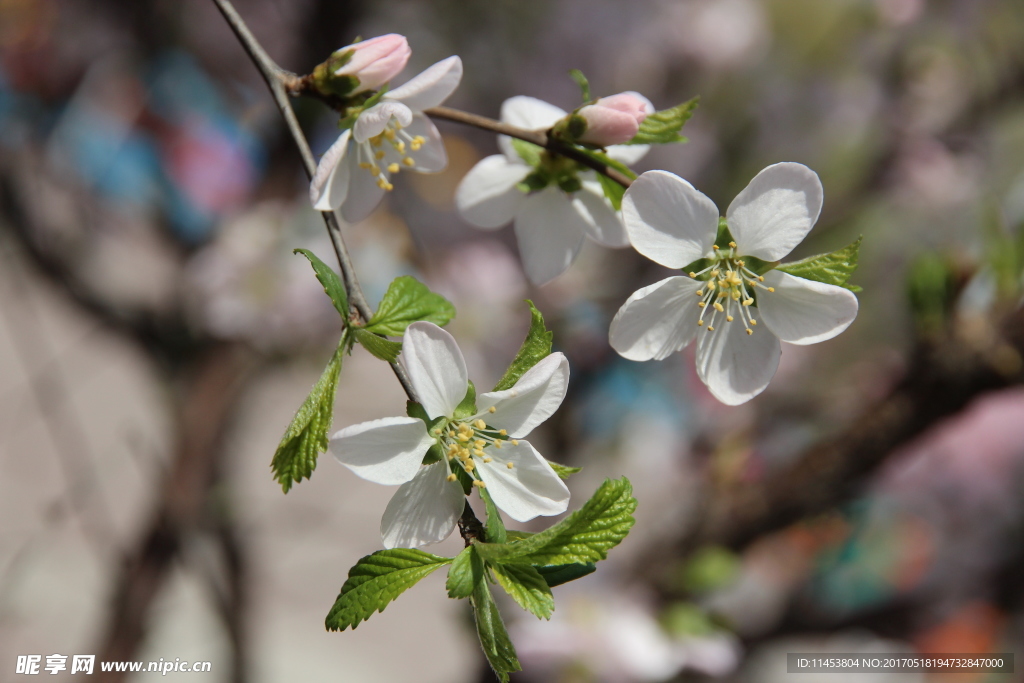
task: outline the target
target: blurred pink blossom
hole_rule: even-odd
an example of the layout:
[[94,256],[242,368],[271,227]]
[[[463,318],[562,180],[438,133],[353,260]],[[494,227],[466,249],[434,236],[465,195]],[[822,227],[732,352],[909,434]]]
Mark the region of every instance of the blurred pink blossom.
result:
[[360,81],[354,93],[378,88],[402,71],[411,55],[411,50],[405,37],[398,34],[387,34],[341,48],[338,52],[355,51],[349,62],[335,72],[336,76],[354,76]]
[[587,128],[580,140],[590,144],[605,146],[625,143],[635,137],[641,124],[647,116],[654,111],[652,104],[643,96],[634,92],[624,92],[612,96],[601,98],[594,104],[583,107],[577,112],[587,121]]

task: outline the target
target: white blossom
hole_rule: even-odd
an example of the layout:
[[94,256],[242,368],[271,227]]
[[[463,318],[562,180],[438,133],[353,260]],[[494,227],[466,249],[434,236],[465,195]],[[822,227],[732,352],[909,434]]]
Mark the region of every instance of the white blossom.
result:
[[437,173],[447,166],[447,155],[439,132],[423,111],[443,103],[458,86],[462,76],[462,62],[458,56],[452,56],[433,65],[403,85],[386,92],[377,103],[359,113],[354,123],[342,133],[321,159],[311,183],[310,194],[314,208],[321,211],[339,210],[346,221],[355,222],[366,218],[378,205],[386,192],[392,189],[391,177],[402,169],[425,173]]
[[[563,157],[553,158],[541,153],[541,164],[563,165],[569,175],[579,180],[579,190],[567,193],[556,184],[529,193],[519,188],[519,184],[537,169],[519,154],[513,141],[505,136],[499,136],[498,142],[502,153],[486,157],[476,164],[461,182],[456,192],[456,203],[462,217],[475,226],[486,229],[497,229],[513,221],[524,269],[531,282],[538,285],[545,284],[565,271],[575,259],[586,236],[605,246],[617,248],[629,245],[620,216],[607,200],[593,171],[577,169],[576,163]],[[504,101],[501,111],[501,121],[527,130],[545,130],[566,116],[566,111],[533,97],[517,96]],[[607,148],[608,157],[632,165],[643,157],[649,148],[645,145],[617,145]],[[644,99],[650,111],[654,108]]]
[[636,291],[622,306],[610,325],[610,343],[621,356],[638,361],[661,359],[684,348],[697,336],[697,374],[717,399],[729,405],[741,404],[763,391],[776,371],[781,354],[780,341],[803,345],[825,341],[846,330],[858,313],[858,300],[852,292],[841,287],[803,279],[772,269],[760,275],[752,270],[749,256],[772,264],[788,254],[809,233],[820,212],[824,192],[817,174],[799,163],[779,163],[763,169],[729,206],[725,219],[734,241],[720,249],[715,245],[720,213],[712,201],[676,175],[659,170],[642,174],[624,194],[623,214],[630,241],[640,253],[666,267],[680,269],[704,257],[712,262],[699,272],[670,277]]
[[[387,507],[380,527],[385,547],[415,547],[444,540],[454,528],[464,508],[464,493],[455,473],[457,467],[465,471],[479,488],[486,487],[496,505],[516,521],[524,522],[540,515],[558,515],[566,510],[570,492],[545,459],[523,438],[558,409],[566,393],[569,371],[566,357],[555,352],[534,365],[508,390],[483,393],[476,397],[477,413],[457,420],[454,413],[468,391],[468,377],[464,357],[450,334],[430,322],[411,323],[404,334],[402,355],[412,386],[430,420],[442,418],[429,432],[423,420],[411,417],[392,417],[350,426],[332,435],[330,449],[340,462],[363,478],[380,484],[401,485]],[[428,450],[437,443],[443,456],[439,461],[423,465]]]

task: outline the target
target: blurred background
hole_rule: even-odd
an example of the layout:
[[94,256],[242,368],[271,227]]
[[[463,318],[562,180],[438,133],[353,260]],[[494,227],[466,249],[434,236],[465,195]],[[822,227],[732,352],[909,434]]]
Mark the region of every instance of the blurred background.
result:
[[[655,149],[637,166],[678,172],[723,208],[760,168],[778,161],[800,161],[819,172],[826,191],[822,218],[794,257],[835,250],[861,236],[861,315],[839,339],[808,347],[786,346],[778,374],[766,393],[738,409],[719,405],[696,378],[690,349],[658,364],[625,362],[607,344],[608,321],[629,294],[667,274],[636,254],[588,245],[570,271],[539,291],[524,280],[511,231],[479,232],[458,218],[451,197],[465,171],[497,148],[492,135],[442,122],[451,166],[439,176],[402,176],[377,214],[344,230],[371,303],[401,274],[413,274],[456,304],[455,333],[479,387],[495,381],[515,353],[529,322],[523,298],[536,300],[573,368],[568,401],[532,440],[552,460],[585,468],[570,481],[577,507],[606,476],[630,476],[640,502],[635,529],[596,574],[558,588],[552,622],[539,622],[510,603],[503,608],[529,682],[783,681],[786,652],[1013,652],[1024,667],[1024,318],[1020,311],[1024,219],[1024,15],[1017,0],[377,0],[237,0],[236,6],[276,62],[301,74],[359,35],[407,34],[414,52],[404,79],[449,54],[461,54],[467,72],[450,105],[495,118],[504,98],[525,93],[571,109],[580,99],[568,69],[582,68],[597,96],[637,89],[663,109],[700,94],[701,106],[684,131],[690,142]],[[493,680],[478,650],[466,605],[446,599],[439,571],[354,632],[327,633],[322,623],[352,563],[380,547],[377,525],[392,490],[362,481],[325,455],[313,478],[283,496],[268,467],[279,438],[333,350],[339,331],[335,312],[296,246],[334,262],[321,219],[309,207],[306,178],[266,88],[213,5],[203,0],[0,0],[0,680],[10,680],[19,654],[96,654],[99,660],[211,660],[210,681],[407,681],[471,683]],[[334,427],[398,413],[405,399],[387,366],[357,347],[342,369]],[[323,153],[337,135],[336,117],[317,101],[294,102],[315,153]],[[1018,675],[813,675],[815,681],[1020,681]],[[458,551],[457,537],[434,549],[440,555]]]

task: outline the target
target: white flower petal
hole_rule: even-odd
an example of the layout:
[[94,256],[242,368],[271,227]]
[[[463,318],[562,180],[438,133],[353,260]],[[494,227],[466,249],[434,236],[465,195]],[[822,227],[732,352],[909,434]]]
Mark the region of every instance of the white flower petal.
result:
[[624,196],[622,206],[624,223],[631,243],[638,252],[656,262],[670,268],[681,268],[707,254],[711,249],[717,234],[719,214],[715,204],[686,181],[674,174],[664,171],[648,171],[635,180]]
[[381,536],[385,548],[407,547],[411,548],[443,541],[452,533],[464,509],[465,497],[459,483],[446,480],[449,470],[446,461],[441,461],[421,468],[412,480],[402,485],[389,502],[381,521]]
[[586,221],[588,236],[595,241],[604,246],[614,248],[620,248],[629,246],[629,241],[619,213],[614,210],[609,202],[604,196],[600,184],[596,181],[584,180],[582,191],[574,193],[574,204],[577,211]]
[[360,143],[364,142],[382,133],[393,116],[402,127],[408,126],[412,122],[413,114],[409,107],[400,102],[383,100],[360,114],[359,115],[353,128],[353,135],[355,140]]
[[330,443],[330,452],[342,463],[362,478],[376,483],[389,485],[402,484],[411,480],[418,470],[427,451],[435,441],[427,433],[425,423],[421,419],[406,417],[389,417],[346,427],[332,435]]
[[491,229],[498,228],[512,221],[527,195],[515,186],[529,173],[530,168],[521,163],[510,163],[504,155],[498,154],[486,157],[477,163],[460,182],[455,194],[455,201],[461,216],[470,223],[481,228]]
[[630,166],[638,162],[647,154],[650,149],[650,145],[635,144],[637,145],[613,145],[606,148],[607,156],[614,160]]
[[448,160],[443,140],[440,133],[430,119],[421,113],[416,113],[404,132],[411,136],[421,136],[426,140],[418,151],[413,151],[407,147],[406,153],[416,162],[413,170],[423,173],[434,173],[442,171],[447,167]]
[[348,129],[343,132],[322,157],[318,165],[310,186],[310,195],[314,208],[319,211],[334,211],[345,201],[349,186],[349,165],[345,162],[345,158],[352,130]]
[[347,159],[350,169],[349,190],[345,200],[341,206],[341,214],[348,223],[356,223],[368,217],[380,203],[384,196],[386,191],[377,184],[377,177],[373,175],[369,171],[358,166],[356,154],[350,154]]
[[430,418],[445,416],[451,417],[456,408],[466,395],[468,387],[468,373],[463,356],[454,338],[435,324],[427,322],[415,322],[407,327],[403,340],[402,356],[412,384],[417,396]]
[[685,276],[673,276],[638,290],[626,300],[612,320],[609,331],[609,343],[622,357],[636,361],[661,360],[686,347],[697,333],[700,310],[697,304],[701,300],[695,293],[704,284]]
[[772,270],[764,275],[766,285],[774,288],[775,292],[768,292],[758,287],[757,309],[764,324],[783,341],[801,345],[811,344],[831,339],[845,330],[857,316],[859,306],[857,297],[850,291],[840,287],[799,278],[777,270]]
[[582,244],[587,227],[586,221],[576,211],[567,195],[556,187],[548,187],[542,191],[529,195],[516,216],[514,225],[524,269],[529,280],[536,285],[543,285],[564,272],[575,259]]
[[700,378],[719,401],[728,405],[738,405],[749,400],[764,390],[776,372],[781,354],[780,340],[763,326],[757,327],[752,335],[747,335],[740,317],[731,323],[727,322],[719,314],[714,331],[699,330],[697,336],[697,371]]
[[823,199],[823,190],[820,180],[815,172],[800,163],[785,162],[772,165],[762,170],[730,204],[726,215],[729,228],[741,254],[754,256],[767,261],[777,261],[790,252],[808,233],[819,216]]
[[[478,414],[488,425],[498,429],[506,429],[510,438],[523,438],[553,414],[562,402],[567,390],[569,375],[568,361],[562,353],[556,352],[547,356],[533,366],[508,390],[483,393],[477,397]],[[493,405],[495,412],[488,411]]]
[[434,64],[403,85],[385,94],[384,100],[400,101],[413,110],[418,111],[437,106],[444,102],[459,85],[463,72],[462,60],[457,56],[452,56]]
[[[507,442],[500,449],[488,448],[487,453],[493,460],[488,463],[477,460],[479,473],[496,505],[513,519],[519,522],[525,522],[541,515],[547,516],[560,514],[566,510],[570,496],[569,490],[543,457],[527,441],[520,441],[514,446]],[[513,467],[508,469],[508,463],[512,463]]]
[[[549,128],[566,115],[565,111],[544,101],[528,96],[515,96],[504,101],[501,108],[500,121],[529,130],[545,130]],[[498,146],[512,163],[523,161],[513,149],[511,139],[506,136],[498,136]]]

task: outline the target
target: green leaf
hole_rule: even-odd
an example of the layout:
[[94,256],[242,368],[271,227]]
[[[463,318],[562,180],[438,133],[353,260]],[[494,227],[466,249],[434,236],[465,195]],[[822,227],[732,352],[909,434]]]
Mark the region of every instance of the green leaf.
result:
[[292,252],[304,255],[310,262],[315,272],[317,278],[323,286],[326,293],[347,325],[349,318],[349,310],[346,290],[338,275],[314,254],[306,249],[296,249]]
[[455,307],[443,297],[432,292],[424,285],[411,276],[400,276],[393,281],[384,296],[379,307],[365,327],[370,332],[392,336],[402,336],[410,322],[425,321],[443,326],[455,316]]
[[605,196],[606,196],[616,211],[621,210],[621,205],[625,190],[623,186],[614,180],[603,174],[597,174],[597,176]]
[[364,328],[354,327],[354,337],[363,347],[373,355],[378,358],[392,363],[397,361],[398,356],[402,348],[401,342],[397,342],[386,339],[371,332]]
[[532,167],[537,167],[541,162],[542,147],[518,138],[509,138],[512,146],[517,155],[528,165]]
[[463,399],[454,411],[453,418],[457,420],[461,420],[476,414],[477,410],[475,401],[476,395],[475,386],[472,381],[468,381],[467,393]]
[[316,466],[319,453],[326,451],[328,444],[328,435],[333,415],[333,407],[342,361],[343,352],[347,345],[348,335],[343,332],[339,345],[320,377],[290,423],[275,452],[271,465],[274,477],[281,485],[286,494],[293,484],[310,477]]
[[549,587],[554,587],[585,576],[596,571],[596,564],[592,563],[578,563],[558,565],[549,565],[534,567],[543,576]]
[[479,491],[481,497],[485,504],[487,517],[485,527],[487,541],[490,543],[506,543],[508,536],[507,531],[501,518],[497,507],[488,491],[484,488],[480,488]]
[[490,566],[495,577],[506,593],[510,596],[524,609],[532,613],[539,618],[549,619],[554,609],[554,600],[549,586],[542,575],[534,568],[528,565],[508,564],[503,565],[495,564]]
[[855,292],[860,291],[860,287],[848,285],[847,281],[856,269],[858,264],[860,244],[863,238],[862,236],[846,247],[830,253],[814,256],[795,262],[779,266],[777,269],[788,274],[810,280],[843,287]]
[[449,598],[456,599],[467,598],[472,594],[478,577],[474,574],[474,566],[482,569],[482,563],[473,562],[472,557],[474,550],[470,547],[464,549],[452,562],[446,581],[446,587]]
[[348,577],[325,621],[328,630],[344,630],[349,627],[356,628],[358,624],[370,618],[374,612],[382,612],[388,604],[406,590],[441,566],[452,562],[452,558],[439,557],[416,549],[395,548],[376,552],[361,559],[350,569]]
[[579,85],[583,102],[589,102],[592,98],[588,80],[584,74],[578,69],[573,69],[569,71],[569,76]]
[[489,663],[500,681],[507,683],[509,673],[521,670],[514,648],[502,621],[501,616],[490,592],[489,585],[484,574],[482,561],[475,551],[471,556],[473,563],[479,566],[479,574],[471,598],[479,640]]
[[526,300],[531,312],[531,325],[526,337],[517,354],[503,376],[494,387],[493,391],[501,391],[512,387],[527,370],[551,353],[553,333],[547,330],[545,326],[543,316],[530,300]]
[[560,479],[567,480],[571,475],[581,471],[583,467],[571,467],[550,461],[548,463],[559,477]]
[[626,144],[660,144],[680,142],[685,142],[686,138],[678,134],[684,125],[691,117],[699,102],[699,97],[695,97],[690,100],[672,108],[649,114],[640,125],[637,135]]
[[629,480],[624,477],[616,480],[606,480],[585,505],[556,525],[523,540],[508,544],[476,544],[482,557],[490,562],[529,564],[537,566],[595,562],[606,558],[608,550],[621,542],[635,522],[632,513],[636,507],[636,499],[632,497],[632,488]]

